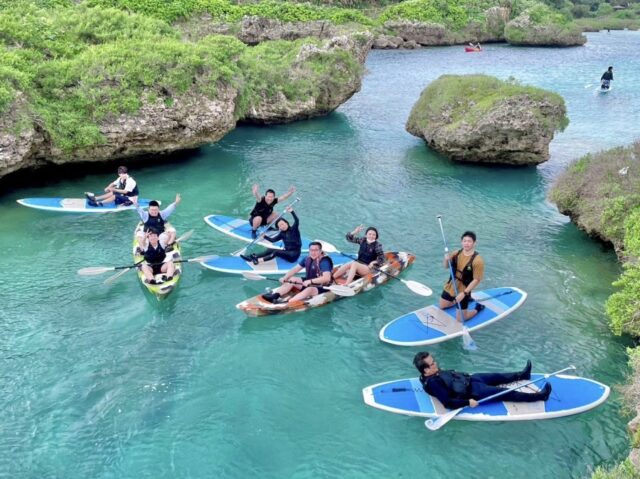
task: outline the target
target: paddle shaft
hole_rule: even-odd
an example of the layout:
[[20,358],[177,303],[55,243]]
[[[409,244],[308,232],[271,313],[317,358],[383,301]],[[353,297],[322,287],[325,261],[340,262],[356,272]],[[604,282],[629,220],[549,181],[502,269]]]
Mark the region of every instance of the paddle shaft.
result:
[[[449,269],[451,281],[456,298],[458,295],[455,275],[453,269],[453,268],[449,254],[449,250],[444,232],[442,221],[442,218],[439,214],[437,217],[443,241],[445,254],[447,255],[447,261]],[[461,320],[464,321],[464,314],[461,306],[459,302],[455,299],[455,304],[461,315]]]

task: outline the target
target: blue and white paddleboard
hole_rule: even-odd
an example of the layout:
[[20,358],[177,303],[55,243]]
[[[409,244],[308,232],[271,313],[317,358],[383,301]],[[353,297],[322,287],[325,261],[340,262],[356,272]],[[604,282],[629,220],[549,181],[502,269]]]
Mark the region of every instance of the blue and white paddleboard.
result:
[[[114,202],[103,206],[91,206],[86,199],[82,198],[25,198],[17,200],[18,203],[24,206],[40,210],[69,213],[110,213],[128,210],[135,209],[135,206],[120,206],[116,207]],[[148,207],[149,199],[139,199],[138,204],[143,207]]]
[[[251,262],[248,262],[239,257],[233,256],[217,256],[200,263],[204,267],[218,272],[234,274],[240,274],[249,272],[264,275],[283,275],[292,268],[297,265],[297,262],[293,263],[286,261],[281,258],[275,258],[269,261],[255,265]],[[327,254],[333,262],[334,266],[339,266],[353,260],[338,253]]]
[[[548,419],[576,414],[592,409],[605,401],[610,393],[610,387],[595,381],[575,376],[559,375],[545,379],[553,387],[549,400],[526,403],[499,401],[483,403],[474,408],[465,407],[454,419],[474,421],[514,421]],[[362,389],[364,402],[373,407],[394,413],[412,416],[435,417],[450,412],[438,400],[425,392],[418,378],[411,378],[381,383]],[[545,380],[522,387],[521,392],[536,392],[544,388]],[[543,374],[531,374],[531,381],[540,378]],[[503,385],[510,388],[518,383]]]
[[[210,226],[219,231],[229,236],[243,241],[250,242],[254,240],[251,233],[251,226],[247,220],[221,215],[211,215],[204,217],[204,221]],[[282,242],[272,243],[266,240],[259,240],[256,244],[269,248],[280,249],[284,247]],[[309,244],[312,240],[302,237],[302,252],[308,251]],[[336,251],[334,246],[323,241],[323,248],[328,251]],[[279,233],[275,229],[273,232],[269,232],[269,236],[274,236]],[[265,230],[261,229],[259,233]]]
[[605,88],[599,87],[598,86],[597,91],[599,91],[599,93],[604,94],[609,93],[613,88],[612,84],[609,88]]
[[[442,311],[436,304],[408,313],[398,318],[385,325],[380,331],[379,336],[382,341],[395,345],[406,346],[423,346],[437,343],[461,336],[463,332],[462,324],[456,320],[456,308],[449,308]],[[472,300],[469,305],[470,310],[479,301],[486,307],[470,320],[466,321],[465,325],[470,333],[486,326],[505,317],[520,307],[527,298],[527,293],[517,288],[509,287],[489,289],[472,293]]]

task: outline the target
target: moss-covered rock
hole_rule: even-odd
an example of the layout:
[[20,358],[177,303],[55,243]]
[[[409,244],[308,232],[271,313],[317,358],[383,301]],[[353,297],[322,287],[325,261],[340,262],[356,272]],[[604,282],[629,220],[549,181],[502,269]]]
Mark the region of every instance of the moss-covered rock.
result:
[[568,123],[564,101],[559,95],[537,88],[520,85],[513,81],[504,81],[485,75],[445,75],[432,82],[424,91],[412,110],[406,125],[407,132],[426,140],[428,146],[457,161],[521,165],[542,163],[548,159],[548,146],[555,131],[563,129]]
[[551,9],[547,5],[537,4],[506,24],[505,30],[505,39],[511,44],[529,46],[574,46],[583,45],[587,40],[580,28],[571,19],[560,13]]

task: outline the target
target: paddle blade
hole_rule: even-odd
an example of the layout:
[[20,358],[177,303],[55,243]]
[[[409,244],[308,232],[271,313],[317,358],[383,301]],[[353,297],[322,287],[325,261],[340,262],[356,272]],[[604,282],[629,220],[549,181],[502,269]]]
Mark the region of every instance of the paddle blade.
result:
[[425,425],[429,430],[434,431],[439,429],[445,425],[459,413],[463,408],[458,409],[454,410],[447,413],[434,418],[429,419],[425,421]]
[[185,260],[183,262],[191,263],[198,262],[204,262],[219,258],[219,255],[213,254],[211,255],[201,256]]
[[322,246],[322,250],[326,253],[337,253],[338,251],[336,247],[330,243],[320,240],[313,240],[319,242]]
[[102,274],[109,271],[112,271],[116,268],[112,267],[87,267],[79,270],[76,272],[80,275],[86,276],[97,275]]
[[463,347],[465,350],[474,351],[478,349],[477,345],[473,339],[472,338],[466,325],[463,329],[462,335],[463,343]]
[[268,278],[255,273],[245,272],[241,274],[245,279],[250,280],[263,280]]
[[177,243],[188,240],[193,234],[194,232],[194,230],[192,229],[175,240],[176,244]]
[[357,293],[351,288],[347,286],[341,285],[333,285],[326,288],[328,289],[334,293],[339,296],[344,296],[346,297],[353,296]]
[[423,284],[416,281],[410,280],[402,280],[403,283],[413,292],[419,295],[427,297],[432,295],[433,291],[427,286]]
[[110,284],[114,282],[119,278],[129,271],[129,270],[133,268],[126,268],[114,275],[106,279],[103,283],[104,285]]

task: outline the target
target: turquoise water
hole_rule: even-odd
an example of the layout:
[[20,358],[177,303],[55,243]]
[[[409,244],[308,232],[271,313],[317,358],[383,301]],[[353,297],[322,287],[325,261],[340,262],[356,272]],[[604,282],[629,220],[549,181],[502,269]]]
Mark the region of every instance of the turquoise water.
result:
[[[616,393],[606,404],[586,414],[555,420],[524,423],[451,423],[437,433],[427,431],[420,419],[394,415],[366,407],[360,390],[369,384],[414,375],[411,358],[418,349],[387,346],[377,339],[378,330],[392,318],[427,304],[399,283],[304,314],[264,318],[245,318],[233,305],[268,286],[188,266],[178,290],[162,305],[146,295],[132,272],[111,286],[101,284],[102,277],[80,277],[74,272],[84,266],[129,264],[130,240],[136,221],[133,212],[97,217],[44,213],[18,206],[14,199],[31,196],[70,196],[101,187],[115,175],[101,173],[52,181],[47,187],[15,189],[0,199],[0,246],[9,253],[2,261],[0,327],[0,476],[13,477],[280,477],[532,477],[586,477],[596,464],[619,462],[628,452],[628,440]],[[337,112],[325,118],[270,128],[240,127],[219,143],[185,155],[182,162],[135,169],[143,194],[169,201],[178,190],[184,199],[172,220],[179,230],[196,229],[182,251],[188,256],[235,251],[240,244],[207,227],[201,217],[214,212],[244,216],[252,206],[250,189],[254,181],[282,192],[292,183],[299,188],[302,231],[348,250],[343,234],[360,223],[377,225],[386,248],[413,251],[419,258],[405,276],[439,289],[447,274],[439,267],[443,248],[435,216],[441,213],[451,246],[464,229],[475,229],[487,265],[485,287],[516,285],[531,294],[523,307],[508,319],[474,334],[480,350],[470,353],[457,340],[430,348],[443,366],[472,371],[521,368],[530,357],[536,371],[554,371],[575,363],[579,374],[613,385],[624,381],[626,340],[610,336],[602,306],[620,269],[613,253],[583,235],[544,198],[552,178],[576,155],[633,141],[640,118],[640,103],[635,83],[640,75],[640,33],[590,34],[586,48],[532,49],[489,45],[481,55],[466,54],[458,47],[405,51],[374,51],[369,55],[363,89]],[[552,160],[536,168],[492,168],[454,164],[427,151],[422,142],[404,132],[404,121],[423,87],[442,73],[484,72],[552,89],[565,96],[572,124],[552,142]],[[595,95],[595,82],[610,63],[615,70],[614,90],[606,96]]]

